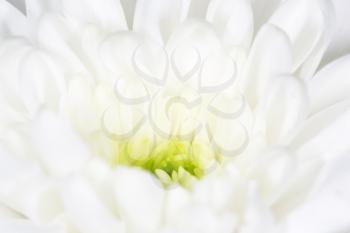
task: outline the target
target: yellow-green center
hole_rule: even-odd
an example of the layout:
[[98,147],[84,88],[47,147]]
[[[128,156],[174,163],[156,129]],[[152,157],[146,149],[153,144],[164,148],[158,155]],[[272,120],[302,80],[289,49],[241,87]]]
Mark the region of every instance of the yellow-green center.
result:
[[139,167],[149,171],[158,177],[163,183],[168,184],[175,182],[185,184],[189,177],[200,179],[204,173],[209,164],[215,162],[215,154],[211,149],[211,148],[201,143],[176,139],[168,139],[154,145],[149,138],[145,137],[134,141],[130,141],[118,143],[115,155],[109,161],[114,165],[123,165]]

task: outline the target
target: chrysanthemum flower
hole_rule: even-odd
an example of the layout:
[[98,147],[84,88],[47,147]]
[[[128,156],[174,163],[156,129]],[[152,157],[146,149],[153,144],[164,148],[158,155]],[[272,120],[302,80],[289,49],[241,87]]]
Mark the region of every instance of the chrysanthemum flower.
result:
[[333,35],[335,15],[331,1],[323,0],[110,0],[28,0],[24,14],[5,0],[0,0],[0,233],[209,233],[346,232],[350,230],[349,140],[350,136],[349,96],[350,56],[344,56],[320,69],[320,63]]

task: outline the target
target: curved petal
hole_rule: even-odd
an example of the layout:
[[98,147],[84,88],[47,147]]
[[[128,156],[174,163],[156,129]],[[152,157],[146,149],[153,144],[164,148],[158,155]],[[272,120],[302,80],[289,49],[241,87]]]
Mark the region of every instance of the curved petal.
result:
[[62,102],[63,104],[63,111],[68,115],[71,125],[80,132],[89,133],[93,132],[100,128],[100,114],[97,110],[97,104],[94,98],[94,90],[91,86],[86,79],[86,75],[81,77],[76,77],[68,83],[68,92]]
[[0,219],[0,230],[1,232],[12,233],[67,233],[67,232],[63,226],[55,225],[43,226],[39,226],[36,224],[27,220],[10,220]]
[[164,213],[164,219],[170,223],[177,219],[181,214],[181,213],[186,206],[190,203],[191,199],[191,192],[183,188],[179,187],[179,188],[174,189],[169,192],[166,197],[165,204],[166,207]]
[[60,208],[60,203],[55,192],[54,185],[55,183],[48,179],[45,180],[44,173],[36,162],[17,158],[14,154],[10,154],[6,151],[0,148],[0,158],[1,162],[0,169],[0,180],[1,184],[0,191],[0,203],[1,203],[8,207],[20,216],[25,216],[33,221],[44,223],[49,221],[62,210]]
[[212,211],[208,206],[192,204],[187,207],[180,216],[177,216],[177,220],[176,224],[174,228],[174,232],[191,233],[195,232],[208,233],[216,233],[218,232],[223,233],[227,233],[234,232],[237,224],[237,220],[235,216],[229,213],[223,213],[219,215]]
[[1,201],[14,210],[22,216],[25,216],[29,219],[34,222],[43,223],[47,223],[53,220],[63,211],[60,199],[59,199],[55,185],[57,184],[52,180],[43,177],[34,177],[31,179],[24,180],[21,182],[16,183],[15,187],[9,195],[1,198]]
[[158,44],[153,42],[149,43],[144,42],[134,51],[132,59],[133,69],[134,67],[135,72],[147,82],[156,85],[164,86],[167,78],[169,66],[169,60],[168,55],[164,48]]
[[286,140],[287,138],[294,129],[299,124],[306,118],[308,107],[308,100],[306,92],[306,89],[301,81],[292,76],[278,76],[271,80],[271,83],[266,90],[267,95],[263,97],[257,108],[257,119],[260,119],[264,121],[263,125],[266,131],[266,138],[267,142],[273,144],[280,143]]
[[213,24],[218,31],[222,37],[225,44],[229,46],[242,46],[247,49],[250,45],[253,34],[254,27],[253,16],[251,5],[248,1],[244,0],[233,1],[223,0],[212,0],[208,7],[207,16],[207,20]]
[[[247,147],[249,143],[249,133],[247,128],[240,120],[232,119],[225,119],[221,117],[214,116],[213,118],[206,126],[209,138],[211,142],[211,146],[222,155],[228,157],[232,157],[237,156],[244,152]],[[227,132],[230,132],[230,136],[227,138]]]
[[7,219],[20,218],[20,214],[19,214],[15,211],[12,209],[8,207],[3,204],[0,204],[0,219]]
[[260,152],[258,156],[251,161],[252,165],[250,165],[249,173],[249,177],[257,181],[257,190],[260,194],[260,198],[268,205],[272,205],[282,197],[288,189],[291,182],[296,174],[297,164],[295,156],[285,147],[279,146],[281,147],[271,147],[264,152]]
[[335,7],[335,12],[336,18],[334,35],[328,49],[327,49],[321,64],[326,64],[330,62],[334,59],[336,59],[350,52],[350,30],[349,17],[350,17],[348,9],[350,8],[350,2],[347,0],[332,0]]
[[99,48],[99,56],[106,68],[113,72],[114,74],[119,75],[123,75],[134,72],[134,67],[133,69],[132,63],[133,55],[136,49],[141,45],[143,41],[143,37],[140,36],[135,33],[129,32],[120,32],[116,33],[102,41]]
[[[293,63],[293,69],[296,70],[307,60],[309,56],[314,55],[317,61],[316,64],[320,63],[321,56],[325,50],[330,41],[330,26],[331,22],[334,18],[332,12],[333,9],[331,4],[327,4],[327,2],[322,0],[318,1],[314,0],[309,1],[297,0],[285,0],[272,16],[268,22],[275,25],[285,31],[288,36],[291,40],[294,60]],[[320,54],[312,54],[315,50],[323,52]],[[315,70],[314,64],[311,70]],[[303,71],[307,73],[309,72]]]
[[116,203],[120,211],[122,217],[130,227],[130,232],[138,232],[153,233],[158,229],[161,223],[162,209],[165,195],[163,187],[161,187],[157,180],[145,171],[133,168],[127,168],[119,167],[115,172],[115,193]]
[[23,112],[25,112],[25,108],[22,103],[19,85],[18,73],[22,60],[31,49],[32,49],[26,41],[21,39],[7,39],[0,42],[0,67],[1,65],[0,74],[1,78],[0,93],[0,101],[2,109],[2,114],[0,114],[0,118],[3,120],[0,124],[11,122],[21,119],[20,115],[23,116]]
[[32,135],[35,149],[38,151],[38,155],[41,160],[48,171],[50,173],[54,175],[65,175],[77,170],[88,160],[91,155],[86,146],[63,120],[59,119],[51,113],[43,111],[34,123]]
[[0,168],[0,183],[1,181],[0,194],[2,196],[6,196],[10,194],[17,187],[18,183],[23,183],[27,182],[31,178],[36,178],[41,176],[42,172],[39,166],[34,162],[23,160],[17,158],[6,150],[0,146],[0,161],[1,159]]
[[100,26],[104,29],[108,31],[116,31],[123,30],[127,29],[127,25],[125,19],[123,10],[119,0],[102,0],[98,1],[92,0],[77,0],[73,1],[69,0],[62,0],[62,11],[65,16],[83,24],[88,24],[92,23]]
[[168,55],[161,45],[152,40],[149,40],[139,34],[131,32],[119,32],[121,33],[116,33],[102,41],[99,47],[99,54],[105,67],[115,74],[119,78],[137,77],[145,79],[146,83],[152,83],[158,85],[163,84],[168,73],[169,63]]
[[[215,175],[211,176],[210,174],[204,179],[194,184],[193,188],[190,193],[198,204],[204,205],[210,208],[214,212],[225,212],[226,208],[235,209],[238,207],[240,201],[238,197],[245,192],[245,188],[238,174],[233,174],[236,176],[232,176],[228,171],[221,171],[220,175]],[[185,203],[189,206],[193,205],[192,199],[188,199],[190,200]],[[175,190],[168,196],[173,197]],[[238,219],[232,219],[233,223]],[[183,208],[186,206],[177,206]],[[181,215],[181,212],[178,212],[178,215]]]
[[244,212],[245,223],[242,227],[241,233],[257,233],[270,232],[274,233],[276,232],[281,232],[275,228],[279,228],[275,221],[274,217],[271,211],[265,203],[261,199],[255,187],[252,184],[248,189],[247,201],[247,205],[245,213]]
[[349,101],[343,101],[324,110],[316,114],[309,118],[294,137],[289,146],[295,150],[301,157],[314,157],[323,158],[327,160],[333,159],[340,154],[349,150],[350,146],[348,140],[350,136],[350,127],[349,123],[350,117],[350,113],[349,109],[350,103]]
[[9,34],[12,35],[19,35],[23,36],[25,35],[29,35],[29,26],[26,19],[25,15],[21,12],[15,7],[11,4],[5,0],[0,0],[0,39],[5,35]]
[[64,186],[62,190],[62,195],[66,212],[73,225],[77,227],[81,233],[94,233],[98,232],[103,233],[124,233],[125,231],[123,223],[99,200],[96,194],[88,182],[84,178],[79,176],[75,176],[66,181]]
[[129,139],[139,131],[145,123],[146,119],[145,115],[142,109],[143,105],[142,104],[136,105],[129,102],[124,103],[117,100],[115,101],[110,101],[108,108],[104,109],[101,117],[100,118],[100,127],[102,127],[103,133],[111,139],[117,141]]
[[325,53],[325,52],[333,38],[335,25],[335,20],[336,16],[335,13],[334,6],[331,1],[320,1],[320,8],[322,12],[323,16],[324,25],[323,26],[323,32],[320,38],[316,44],[313,50],[298,71],[298,76],[305,79],[309,79],[313,77],[314,73],[316,72]]
[[274,12],[279,5],[283,0],[252,0],[252,5],[254,18],[254,22],[255,30],[258,31],[262,25],[263,25],[267,22],[270,17]]
[[350,187],[349,183],[350,175],[349,169],[350,159],[350,154],[347,153],[337,159],[326,165],[321,176],[323,179],[310,197],[306,200],[304,205],[294,211],[287,219],[287,232],[290,233],[306,232],[311,233],[320,233],[337,232],[341,233],[349,232],[350,228],[350,198],[349,200],[350,192]]
[[22,99],[26,106],[28,111],[32,114],[36,113],[42,105],[46,105],[46,106],[57,110],[59,105],[60,97],[63,93],[65,86],[65,82],[63,74],[57,68],[55,64],[49,56],[42,51],[33,50],[26,55],[21,61],[19,71],[20,91]]
[[222,48],[222,44],[216,33],[211,25],[203,20],[188,20],[173,32],[166,46],[168,53],[172,54],[177,48],[181,48],[183,46],[190,46],[194,49],[197,50],[202,60],[206,59],[210,54],[216,53]]
[[320,174],[321,169],[323,164],[320,158],[308,158],[300,156],[300,159],[292,153],[291,157],[294,164],[291,166],[285,167],[290,169],[286,180],[284,180],[283,185],[279,187],[280,194],[271,206],[272,210],[277,218],[282,219],[287,216],[297,207],[303,204],[305,200],[308,196],[314,187]]
[[311,102],[311,113],[314,113],[340,101],[350,98],[350,55],[347,55],[329,64],[322,69],[309,81],[307,85],[310,98]]
[[231,57],[226,54],[222,52],[221,53],[213,54],[203,61],[200,71],[198,79],[199,85],[199,89],[202,93],[209,92],[213,93],[222,91],[229,87],[233,85],[236,77],[236,66]]
[[61,12],[62,10],[62,1],[60,0],[21,0],[26,3],[25,4],[26,12],[26,16],[31,20],[36,20],[38,19],[45,14],[49,12]]
[[79,56],[81,55],[75,50],[77,50],[75,46],[72,46],[72,42],[73,38],[71,38],[72,32],[73,30],[69,24],[66,19],[58,15],[52,14],[47,14],[40,19],[37,26],[37,39],[41,46],[57,56],[57,58],[62,66],[62,70],[69,69],[70,72],[80,72],[86,70],[86,68],[83,63]]
[[245,91],[248,103],[252,106],[255,106],[260,98],[264,96],[266,87],[268,86],[272,77],[282,74],[289,74],[292,69],[292,53],[289,39],[283,31],[272,25],[266,24],[259,32],[255,39],[250,52],[247,63],[245,75]]
[[148,36],[161,43],[166,41],[171,33],[177,25],[183,21],[187,15],[190,0],[180,0],[176,1],[170,0],[138,0],[136,4],[135,11],[133,30]]
[[105,68],[103,62],[99,57],[100,45],[104,41],[105,37],[105,33],[102,29],[95,25],[90,24],[82,29],[79,36],[80,50],[83,55],[82,58],[87,65],[91,74],[91,78],[92,78],[98,82],[105,82],[110,84],[115,78],[111,72]]

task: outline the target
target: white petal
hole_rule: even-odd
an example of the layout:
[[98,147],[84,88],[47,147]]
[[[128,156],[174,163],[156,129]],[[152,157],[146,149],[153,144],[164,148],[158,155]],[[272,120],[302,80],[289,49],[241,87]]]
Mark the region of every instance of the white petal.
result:
[[80,57],[81,55],[72,44],[74,40],[70,38],[74,31],[72,27],[65,18],[56,14],[47,14],[42,16],[37,26],[37,39],[42,48],[46,49],[57,56],[57,58],[62,66],[63,71],[69,68],[69,72],[80,72],[86,69]]
[[[17,124],[19,125],[14,125],[16,121],[16,120],[12,123],[8,123],[4,128],[2,132],[4,136],[0,139],[7,150],[17,157],[23,159],[32,159],[31,156],[32,156],[34,152],[29,139],[28,141],[28,135],[27,130],[23,125]],[[18,121],[16,122],[20,122],[22,121]]]
[[24,160],[19,159],[12,155],[6,150],[0,146],[0,180],[1,184],[0,190],[0,194],[5,196],[10,194],[17,186],[17,184],[21,182],[25,182],[29,179],[35,177],[41,177],[42,173],[39,166],[35,162]]
[[285,141],[292,131],[306,118],[308,107],[308,100],[305,87],[301,81],[292,76],[278,76],[272,79],[271,78],[271,83],[266,90],[266,95],[262,99],[257,108],[257,121],[262,120],[266,131],[266,138],[267,142],[273,144]]
[[65,208],[67,212],[68,217],[81,233],[123,233],[125,229],[123,225],[119,220],[98,198],[96,194],[92,188],[86,180],[81,177],[77,176],[75,177],[71,177],[65,181],[62,191]]
[[6,233],[67,233],[67,232],[64,227],[55,225],[49,226],[43,226],[37,225],[29,221],[25,220],[8,220],[0,219],[0,231]]
[[266,24],[258,33],[253,44],[248,58],[245,77],[245,89],[248,102],[253,106],[255,106],[260,98],[265,95],[265,90],[269,83],[272,76],[283,74],[287,74],[291,72],[292,64],[292,54],[290,42],[286,34],[275,26]]
[[241,230],[242,233],[259,233],[272,232],[270,233],[277,232],[282,232],[276,230],[276,226],[274,217],[269,208],[263,202],[260,198],[253,185],[252,185],[248,192],[248,201],[247,199],[248,204],[245,211],[244,216],[245,222]]
[[13,38],[1,41],[0,46],[0,50],[1,82],[1,94],[7,101],[11,103],[13,107],[19,107],[15,100],[20,98],[13,94],[19,92],[18,78],[20,65],[22,60],[26,55],[32,48],[25,40],[21,39],[16,39]]
[[198,51],[202,60],[206,59],[207,57],[213,53],[217,53],[221,48],[222,44],[216,33],[210,24],[204,21],[196,20],[191,20],[193,21],[188,21],[183,24],[173,32],[167,44],[167,50],[171,55],[174,50],[183,46],[189,46]]
[[[225,119],[220,116],[214,116],[212,120],[207,124],[207,130],[213,147],[220,153],[225,156],[230,157],[236,156],[240,154],[245,150],[247,146],[249,141],[249,137],[248,130],[245,125],[242,124],[239,120],[233,119]],[[230,132],[230,137],[227,136],[227,132]]]
[[179,186],[174,189],[172,189],[168,190],[166,194],[165,206],[165,213],[164,211],[165,216],[165,220],[170,224],[176,222],[176,221],[189,203],[190,203],[191,199],[190,192],[187,190]]
[[236,209],[239,204],[239,198],[242,193],[244,193],[244,188],[238,186],[237,177],[230,177],[227,172],[219,171],[217,175],[214,170],[212,175],[210,174],[202,180],[194,184],[192,192],[193,198],[192,202],[194,201],[205,205],[213,211],[224,212],[229,209]]
[[235,119],[243,115],[247,108],[246,102],[244,98],[239,92],[238,90],[233,90],[229,88],[216,94],[210,101],[207,108],[209,112],[217,116],[220,116],[227,119]]
[[269,204],[273,204],[277,200],[284,194],[290,183],[291,179],[295,175],[296,165],[296,160],[292,153],[291,153],[284,147],[275,147],[270,149],[265,152],[260,152],[258,156],[252,161],[249,170],[254,180],[257,180],[257,189],[263,202]]
[[27,109],[31,114],[35,114],[39,109],[42,105],[45,105],[53,110],[57,110],[61,96],[65,87],[65,83],[63,74],[61,73],[48,55],[41,51],[34,50],[29,53],[21,60],[20,72],[20,92]]
[[121,78],[117,80],[116,79],[115,89],[115,93],[117,98],[124,103],[136,104],[140,104],[149,101],[149,94],[145,84],[140,79],[136,78],[133,78],[128,77],[124,78]]
[[[117,213],[116,208],[114,194],[113,180],[112,167],[107,163],[105,159],[97,156],[91,160],[85,168],[83,172],[84,176],[96,193],[96,195],[104,206],[114,213]],[[114,150],[111,154],[114,156],[115,151],[115,147]]]
[[0,74],[1,78],[0,93],[0,104],[2,110],[0,116],[1,120],[0,123],[1,127],[7,128],[9,123],[19,121],[23,121],[24,114],[23,114],[26,110],[22,103],[20,90],[19,85],[19,77],[18,79],[20,65],[23,58],[31,49],[31,48],[25,40],[21,39],[17,39],[11,38],[12,39],[7,39],[0,42],[0,65],[1,69]]
[[163,188],[156,177],[151,177],[151,175],[144,171],[133,168],[128,168],[118,167],[115,173],[115,195],[118,208],[122,217],[126,222],[130,228],[130,232],[139,232],[152,233],[159,229],[161,221],[163,207],[164,193]]
[[32,135],[34,146],[38,153],[40,159],[51,174],[58,175],[64,175],[79,169],[87,161],[91,155],[87,147],[77,136],[68,125],[67,123],[48,112],[42,112],[34,123]]
[[305,199],[310,193],[315,185],[315,183],[320,174],[321,169],[323,164],[322,163],[321,158],[317,157],[295,156],[295,154],[291,154],[291,158],[294,164],[287,164],[287,171],[285,174],[287,179],[283,182],[283,185],[278,187],[279,191],[278,199],[271,205],[271,209],[274,213],[277,218],[281,219],[286,216],[299,205],[301,205]]
[[308,88],[311,104],[311,112],[314,113],[340,101],[350,98],[350,55],[338,59],[335,61],[329,64],[319,71],[308,83]]
[[310,197],[305,200],[304,204],[294,211],[287,219],[287,233],[294,233],[305,232],[312,233],[344,232],[349,232],[350,228],[350,198],[349,200],[350,192],[350,185],[349,181],[350,177],[349,167],[350,161],[350,154],[347,153],[331,162],[325,165],[322,176],[323,179]]
[[177,216],[178,219],[175,232],[190,233],[196,232],[207,233],[216,233],[218,232],[223,233],[227,233],[234,232],[237,222],[237,217],[229,213],[225,213],[217,214],[211,209],[207,206],[203,205],[194,205],[192,204],[187,207],[180,216]]
[[236,65],[230,56],[224,53],[216,53],[218,54],[213,54],[203,61],[198,79],[199,79],[199,88],[201,92],[220,92],[233,85],[236,78]]
[[21,214],[25,216],[32,221],[39,223],[47,223],[55,219],[57,215],[63,211],[62,204],[59,198],[55,185],[56,184],[53,180],[47,179],[40,177],[24,180],[22,181],[18,180],[15,189],[7,196],[2,198],[4,203],[5,203],[14,210]]
[[302,156],[311,156],[322,157],[325,159],[332,159],[350,149],[348,141],[350,131],[350,127],[349,123],[350,115],[349,107],[350,105],[349,101],[345,101],[328,108],[310,117],[305,124],[295,136],[290,146],[296,149],[298,154]]
[[93,131],[100,129],[100,115],[98,115],[97,108],[95,100],[94,91],[93,87],[89,83],[86,76],[82,75],[81,77],[77,77],[72,80],[68,85],[68,94],[64,100],[64,104],[63,106],[67,109],[64,109],[67,113],[71,123],[80,132],[90,133]]
[[330,6],[324,9],[321,1],[313,0],[309,1],[297,0],[285,0],[272,16],[268,22],[275,25],[285,31],[291,40],[292,44],[294,60],[293,65],[293,69],[296,70],[310,55],[315,48],[324,51],[326,47],[316,48],[320,40],[324,40],[324,43],[328,43],[329,39],[322,38],[328,26],[329,26],[327,20],[330,20],[328,12],[323,13],[324,10],[331,11]]
[[106,38],[101,44],[99,48],[99,54],[105,67],[118,76],[123,76],[131,74],[134,74],[134,69],[132,61],[133,61],[133,56],[135,51],[139,46],[145,42],[144,38],[137,34],[132,32],[119,32],[121,33],[116,33],[111,36]]
[[164,85],[166,81],[168,75],[169,63],[168,55],[164,48],[157,43],[144,41],[143,43],[136,48],[133,54],[132,60],[134,68],[137,74],[147,82],[157,85]]
[[172,53],[170,57],[171,65],[172,70],[178,79],[182,81],[186,81],[192,78],[200,68],[201,63],[201,59],[199,51],[197,49],[190,45],[181,45],[183,46],[176,47]]
[[208,21],[212,23],[218,31],[223,38],[225,44],[232,46],[242,46],[245,48],[249,48],[253,33],[253,15],[250,3],[248,1],[244,0],[233,1],[229,0],[212,0],[208,7],[207,17]]
[[136,4],[134,21],[133,30],[134,30],[148,36],[161,43],[166,41],[171,33],[177,25],[183,21],[187,14],[188,9],[190,1],[186,0],[180,0],[176,1],[170,0],[138,0]]
[[0,0],[0,38],[1,38],[6,35],[10,34],[11,35],[28,35],[29,33],[29,26],[26,19],[24,14],[17,9],[11,4],[5,0]]
[[38,19],[45,14],[49,12],[60,12],[62,9],[62,1],[60,0],[22,0],[25,2],[26,14],[27,17],[32,20],[34,19]]
[[254,17],[254,27],[256,31],[258,31],[262,25],[266,23],[270,17],[274,12],[279,5],[283,0],[252,0],[253,13]]
[[4,219],[2,220],[9,219],[14,219],[22,217],[19,215],[21,214],[19,214],[15,211],[8,207],[3,204],[0,204],[0,219]]
[[136,105],[131,105],[128,103],[112,103],[104,112],[101,118],[101,123],[102,129],[106,135],[110,138],[115,140],[119,140],[130,139],[130,137],[135,135],[140,129],[144,123],[146,119],[145,115],[140,107],[136,107]]
[[331,42],[324,56],[322,63],[327,64],[333,60],[345,55],[350,52],[350,24],[346,22],[348,22],[350,16],[348,10],[350,7],[350,2],[347,0],[332,0],[335,7],[336,22],[334,26],[335,31]]
[[108,31],[117,31],[127,29],[126,21],[125,20],[123,10],[119,0],[102,0],[98,1],[90,0],[77,0],[73,1],[69,0],[62,0],[62,6],[63,14],[68,18],[76,20],[80,23],[85,24],[90,24],[88,23],[96,24],[100,26],[104,29]]
[[8,154],[5,150],[0,150],[0,157],[1,162],[0,171],[0,180],[1,184],[0,191],[0,201],[18,213],[25,216],[33,221],[42,223],[51,220],[55,215],[61,211],[60,207],[60,203],[55,192],[53,181],[44,179],[44,175],[39,166],[35,162],[24,160],[17,158],[13,155]]
[[323,58],[324,54],[330,43],[333,38],[334,33],[335,21],[336,17],[334,7],[331,1],[320,1],[320,6],[323,16],[324,25],[323,26],[323,32],[320,38],[311,53],[301,66],[298,71],[298,76],[305,79],[311,79],[318,68],[320,64],[321,59]]

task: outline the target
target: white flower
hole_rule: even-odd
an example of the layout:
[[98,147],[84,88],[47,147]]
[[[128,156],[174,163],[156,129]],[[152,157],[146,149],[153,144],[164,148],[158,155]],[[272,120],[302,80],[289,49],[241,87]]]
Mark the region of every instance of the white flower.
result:
[[26,16],[4,0],[0,1],[0,232],[9,233],[178,233],[203,233],[316,232],[348,232],[350,225],[349,121],[350,56],[344,56],[321,68],[320,63],[334,33],[335,13],[333,3],[325,0],[254,0],[59,0],[26,0]]

